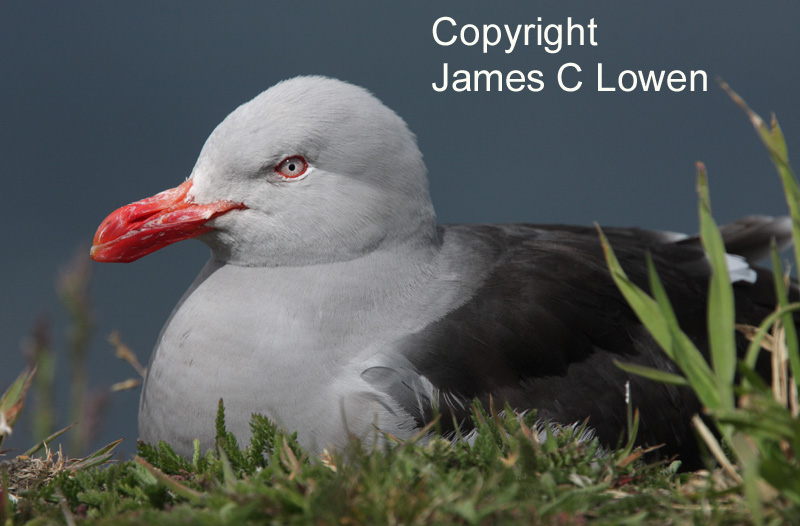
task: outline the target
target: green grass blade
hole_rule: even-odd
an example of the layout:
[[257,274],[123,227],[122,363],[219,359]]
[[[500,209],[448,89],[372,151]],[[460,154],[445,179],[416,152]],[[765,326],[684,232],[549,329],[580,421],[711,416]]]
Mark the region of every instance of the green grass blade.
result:
[[671,385],[682,386],[690,385],[688,381],[685,377],[657,369],[632,363],[614,360],[615,365],[624,371],[662,383]]
[[765,392],[771,392],[771,388],[762,376],[757,373],[753,368],[749,366],[742,360],[738,364],[738,371],[741,378],[740,383],[743,393],[749,393],[752,391],[767,393]]
[[221,463],[225,487],[230,491],[234,490],[237,479],[228,456],[223,448],[219,448],[219,458]]
[[792,438],[796,432],[794,423],[788,414],[779,409],[767,406],[758,412],[750,410],[722,410],[714,413],[715,418],[720,422],[731,424],[751,438],[779,440]]
[[93,467],[101,465],[109,461],[113,455],[113,450],[125,439],[119,439],[103,447],[86,457],[74,463],[69,466],[70,470],[75,471],[85,470]]
[[[686,335],[678,327],[674,314],[666,314],[658,302],[633,283],[629,279],[619,263],[606,237],[598,226],[601,242],[613,280],[640,320],[669,357],[680,367],[700,399],[706,406],[712,409],[720,408],[721,403],[713,375],[701,354]],[[651,276],[651,283],[656,285],[656,294],[667,304],[667,312],[673,313],[666,296],[656,277]],[[651,266],[651,273],[655,273],[655,269]]]
[[[655,299],[673,337],[680,331],[678,321],[665,290],[658,276],[651,254],[648,252],[646,256],[646,260],[648,271],[648,276],[650,288],[654,299]],[[666,351],[669,356],[675,361],[675,357],[673,353],[673,348]]]
[[[800,268],[800,187],[789,162],[787,145],[781,129],[775,116],[773,115],[769,126],[726,83],[720,81],[720,85],[733,100],[747,114],[759,137],[768,150],[770,157],[781,179],[792,221],[792,225],[794,252],[796,265]],[[784,319],[784,327],[786,327],[787,349],[794,379],[796,385],[800,386],[800,349],[798,345],[796,332],[787,315]]]
[[672,359],[673,346],[672,337],[668,324],[656,301],[633,283],[629,279],[619,263],[606,237],[598,225],[596,224],[607,263],[614,281],[628,303],[656,341]]
[[719,407],[719,401],[713,373],[702,354],[680,328],[678,321],[664,288],[658,276],[652,257],[648,254],[647,261],[649,281],[653,297],[657,302],[671,333],[673,345],[671,352],[667,353],[685,374],[689,384],[695,387],[699,398],[710,407]]
[[728,268],[724,241],[712,217],[706,170],[702,163],[697,163],[697,189],[699,197],[699,208],[701,239],[712,269],[709,285],[708,310],[708,332],[711,360],[720,400],[725,407],[733,408],[735,402],[732,386],[736,370],[735,315],[733,292]]
[[788,156],[788,150],[785,138],[774,114],[771,115],[770,130],[770,135],[776,156],[781,164],[787,166],[789,165]]
[[74,423],[60,430],[53,433],[26,451],[21,455],[25,456],[31,456],[35,454],[47,444],[51,442],[76,425],[78,423]]
[[773,115],[769,128],[763,119],[750,108],[739,95],[732,90],[726,82],[720,81],[721,87],[742,110],[746,113],[759,137],[768,150],[770,157],[778,172],[782,182],[792,221],[793,237],[795,241],[794,246],[795,260],[800,266],[800,213],[800,188],[789,162],[785,139],[776,118]]
[[139,456],[134,457],[135,462],[142,466],[149,474],[175,494],[188,500],[196,503],[204,501],[207,497],[207,494],[201,493],[180,483],[179,481],[166,474]]
[[732,438],[732,444],[736,451],[741,467],[741,473],[743,481],[743,487],[745,495],[745,501],[750,511],[751,518],[755,524],[759,526],[763,524],[763,510],[758,486],[760,462],[760,457],[757,451],[754,451],[743,435],[736,433]]
[[622,463],[627,463],[634,449],[640,423],[640,415],[637,408],[630,419],[627,432],[628,436],[626,444],[618,452],[618,465]]
[[[22,372],[8,388],[0,399],[0,413],[8,414],[12,408],[21,402],[23,402],[28,389],[35,372],[27,369]],[[9,423],[12,423],[9,418]]]
[[681,331],[678,343],[675,348],[675,353],[678,358],[676,361],[702,403],[709,409],[716,409],[722,406],[722,401],[716,386],[715,378],[707,362],[685,334]]
[[752,339],[745,356],[745,363],[752,368],[754,367],[763,341],[775,322],[787,313],[800,312],[800,303],[796,302],[783,307],[772,313],[764,319]]
[[11,432],[24,406],[26,397],[36,372],[35,366],[32,370],[25,369],[9,387],[0,399],[0,447],[4,440]]
[[[781,319],[785,337],[786,349],[791,367],[796,383],[800,382],[800,352],[798,349],[798,337],[792,313],[784,310],[784,313]],[[773,276],[776,293],[778,299],[779,309],[785,309],[789,304],[788,294],[784,281],[783,270],[778,253],[776,244],[773,238],[771,249],[771,257],[773,269]]]

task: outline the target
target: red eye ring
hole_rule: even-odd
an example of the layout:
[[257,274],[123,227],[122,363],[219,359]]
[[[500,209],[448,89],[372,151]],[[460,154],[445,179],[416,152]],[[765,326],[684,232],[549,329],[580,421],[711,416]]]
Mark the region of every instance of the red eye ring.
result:
[[308,168],[308,164],[305,159],[301,156],[294,155],[286,158],[275,166],[274,170],[282,177],[286,179],[296,179],[304,175]]

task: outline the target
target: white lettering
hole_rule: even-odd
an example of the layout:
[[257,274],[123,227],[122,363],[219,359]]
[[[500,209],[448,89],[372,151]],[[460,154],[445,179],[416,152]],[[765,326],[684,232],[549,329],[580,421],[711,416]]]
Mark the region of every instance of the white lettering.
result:
[[499,70],[486,71],[488,70],[474,70],[474,91],[480,91],[480,81],[481,77],[485,77],[486,80],[485,85],[485,91],[492,91],[492,86],[491,82],[492,78],[496,78],[497,82],[497,90],[502,92],[503,76]]
[[443,41],[439,39],[437,30],[438,26],[442,21],[446,21],[450,23],[454,28],[456,25],[456,21],[452,18],[444,16],[436,20],[433,26],[433,38],[439,45],[444,46],[449,46],[453,44],[458,39],[454,34],[451,40]]
[[597,27],[596,22],[595,24],[594,18],[592,18],[589,23],[587,27],[589,28],[590,32],[590,43],[593,47],[598,45],[595,39],[595,36],[594,31]]
[[[480,34],[478,29],[476,25],[471,24],[467,24],[462,27],[460,34],[460,38],[463,44],[467,46],[472,46],[476,44],[480,38]],[[470,29],[474,34],[474,38],[472,41],[468,41],[465,35],[466,30]]]
[[[679,92],[685,90],[686,76],[682,71],[678,70],[674,70],[669,73],[667,79],[667,83],[670,90],[674,92]],[[680,88],[676,88],[672,83],[678,84]],[[664,72],[662,70],[662,77]]]
[[[470,76],[469,71],[465,70],[459,70],[453,73],[454,78],[453,83],[453,90],[457,92],[471,91]],[[460,76],[463,78],[456,78]]]
[[687,89],[687,81],[689,91],[695,91],[695,78],[698,78],[698,89],[707,90],[707,79],[706,72],[702,70],[692,70],[690,75],[680,70],[673,70],[668,72],[664,70],[623,70],[618,76],[616,86],[605,86],[603,76],[603,64],[599,62],[597,66],[598,74],[598,82],[597,87],[598,91],[614,91],[618,88],[625,92],[641,91],[645,92],[652,91],[658,92],[665,88],[673,92],[681,92]]
[[[557,53],[561,50],[562,44],[561,45],[562,30],[562,26],[559,24],[550,24],[546,26],[544,33],[544,39],[548,45],[544,48],[547,52],[552,54]],[[550,35],[551,30],[555,30],[557,36],[555,40],[551,40]],[[557,46],[553,50],[551,46]]]
[[519,70],[512,70],[505,74],[499,70],[466,70],[462,69],[454,71],[450,77],[448,62],[442,65],[442,80],[440,84],[434,83],[430,84],[434,91],[441,93],[451,88],[455,92],[462,92],[483,91],[488,92],[497,91],[501,92],[505,89],[517,93],[527,89],[533,92],[537,92],[543,90],[542,72],[538,70],[531,70],[526,74]]
[[544,82],[540,79],[543,75],[542,71],[536,70],[532,70],[528,72],[527,77],[529,81],[536,84],[536,87],[534,87],[530,84],[528,84],[528,89],[533,92],[540,92],[544,87]]
[[[517,70],[512,70],[507,74],[506,79],[506,85],[507,89],[513,92],[518,92],[524,90],[525,86],[520,84],[525,82],[525,76],[521,71]],[[514,86],[515,83],[518,86]]]
[[449,79],[448,72],[448,63],[443,63],[443,83],[441,87],[437,86],[435,82],[431,84],[433,89],[438,92],[442,92],[446,90],[448,86]]
[[692,70],[690,80],[690,90],[695,92],[695,76],[699,76],[702,77],[703,86],[701,91],[707,91],[707,78],[705,70]]
[[[493,24],[483,25],[483,53],[486,54],[489,46],[493,47],[499,43],[502,35],[500,29],[497,25]],[[494,33],[494,40],[489,40],[489,30],[492,30]]]
[[660,91],[662,82],[664,77],[664,71],[662,70],[657,78],[654,71],[650,70],[646,77],[640,69],[638,72],[639,78],[643,91],[649,91],[651,81],[655,91]]
[[519,25],[516,26],[516,31],[512,34],[508,25],[505,25],[505,31],[511,45],[505,51],[506,54],[513,52],[520,32],[521,26]]
[[[587,37],[590,45],[597,46],[595,30],[598,28],[594,18],[590,19],[588,24],[574,22],[572,17],[567,17],[566,23],[542,24],[542,17],[537,17],[536,23],[511,25],[490,23],[480,26],[473,24],[459,25],[453,17],[443,16],[435,20],[432,27],[433,40],[440,46],[451,46],[459,40],[466,46],[476,46],[479,39],[483,54],[488,53],[488,49],[499,45],[503,47],[506,54],[513,53],[524,32],[524,46],[536,45],[544,48],[546,52],[552,54],[559,53],[564,46],[585,45]],[[440,26],[449,24],[455,32],[449,32]],[[564,39],[566,31],[566,43]]]
[[608,91],[616,91],[615,87],[603,87],[603,73],[602,69],[603,67],[602,63],[598,63],[598,90],[599,92]]
[[563,82],[563,73],[566,68],[573,68],[580,72],[581,72],[581,67],[574,63],[565,63],[559,68],[558,75],[558,82],[561,89],[568,92],[572,92],[577,91],[581,86],[583,82],[579,81],[572,87],[567,87]]
[[[618,84],[621,89],[626,92],[630,92],[637,88],[637,78],[633,71],[629,70],[625,70],[619,74],[618,79]],[[632,83],[630,87],[626,87],[624,83],[624,76],[629,75],[632,79]]]

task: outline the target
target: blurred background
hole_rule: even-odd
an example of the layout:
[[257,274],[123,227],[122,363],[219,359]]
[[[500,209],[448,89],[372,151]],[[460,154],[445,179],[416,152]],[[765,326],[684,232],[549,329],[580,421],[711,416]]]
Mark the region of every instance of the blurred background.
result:
[[[783,214],[786,210],[778,178],[745,116],[712,81],[719,74],[763,116],[776,112],[789,142],[790,153],[800,153],[800,31],[800,3],[784,1],[758,5],[717,1],[629,2],[599,3],[589,0],[569,3],[440,1],[433,3],[394,2],[359,4],[301,2],[47,2],[4,4],[0,20],[0,219],[3,229],[0,268],[0,391],[22,370],[37,346],[47,348],[53,384],[51,394],[42,386],[40,398],[54,398],[54,418],[60,428],[80,417],[88,446],[127,437],[122,451],[134,451],[139,389],[108,394],[110,385],[138,376],[131,366],[115,357],[107,336],[115,329],[145,365],[160,328],[209,255],[206,246],[194,241],[177,244],[129,265],[100,265],[85,261],[95,229],[109,211],[180,183],[190,172],[207,135],[231,110],[280,80],[300,74],[325,74],[365,86],[404,118],[417,136],[428,166],[432,196],[440,222],[525,222],[621,225],[694,232],[697,224],[694,162],[701,159],[708,166],[715,218],[722,223],[750,213]],[[565,23],[568,16],[584,24],[594,17],[598,46],[568,47],[553,55],[534,45],[505,54],[501,45],[484,54],[479,47],[436,45],[431,27],[439,16],[451,16],[459,24]],[[611,83],[620,70],[704,69],[710,76],[708,92],[597,93],[593,74],[600,61]],[[542,92],[437,93],[430,85],[441,81],[443,63],[454,69],[542,70],[546,86]],[[558,88],[554,74],[565,61],[582,65],[584,88],[571,94]],[[27,420],[3,446],[26,450],[36,432]],[[83,405],[83,413],[70,415],[67,400],[75,384]],[[46,410],[31,403],[28,417]],[[70,362],[79,366],[70,381]]]

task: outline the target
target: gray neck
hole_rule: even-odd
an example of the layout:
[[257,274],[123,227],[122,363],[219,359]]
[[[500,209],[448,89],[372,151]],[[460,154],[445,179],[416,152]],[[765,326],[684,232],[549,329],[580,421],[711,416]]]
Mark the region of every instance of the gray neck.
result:
[[356,260],[381,252],[389,252],[398,254],[435,253],[441,245],[434,213],[396,224],[393,228],[387,229],[378,225],[362,225],[355,235],[340,237],[348,241],[332,244],[330,232],[312,229],[303,234],[279,229],[264,229],[267,234],[244,243],[230,238],[227,230],[215,230],[198,238],[212,249],[212,259],[224,264],[246,267],[301,267],[332,264]]

